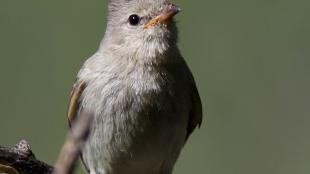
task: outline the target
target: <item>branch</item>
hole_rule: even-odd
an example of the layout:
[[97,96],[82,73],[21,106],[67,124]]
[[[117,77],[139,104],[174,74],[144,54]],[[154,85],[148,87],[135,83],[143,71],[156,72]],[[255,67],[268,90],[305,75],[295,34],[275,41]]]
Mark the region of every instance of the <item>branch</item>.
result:
[[15,147],[9,148],[0,146],[0,174],[72,174],[74,170],[81,150],[89,134],[92,117],[85,112],[77,118],[68,134],[66,141],[62,148],[57,162],[55,168],[43,162],[36,159],[34,154],[31,150],[30,146],[26,140],[21,140]]
[[69,131],[66,142],[63,146],[61,151],[57,162],[54,169],[53,174],[72,174],[75,168],[75,165],[80,154],[81,149],[83,146],[87,138],[90,131],[90,127],[92,119],[92,115],[86,114],[89,112],[82,112],[80,113],[84,113],[79,115],[73,123],[71,131]]
[[14,145],[16,146],[11,148],[5,147],[0,147],[0,173],[15,174],[48,174],[52,173],[53,167],[43,162],[36,159],[35,156],[31,150],[30,146],[26,140],[21,140],[18,144]]

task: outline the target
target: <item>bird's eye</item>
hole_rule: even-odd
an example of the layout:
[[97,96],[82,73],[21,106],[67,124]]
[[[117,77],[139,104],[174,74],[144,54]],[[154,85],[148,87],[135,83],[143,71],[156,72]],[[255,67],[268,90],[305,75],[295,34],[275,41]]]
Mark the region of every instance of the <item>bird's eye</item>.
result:
[[138,25],[140,21],[140,17],[138,15],[134,14],[132,15],[130,15],[128,21],[129,19],[129,23],[132,25]]

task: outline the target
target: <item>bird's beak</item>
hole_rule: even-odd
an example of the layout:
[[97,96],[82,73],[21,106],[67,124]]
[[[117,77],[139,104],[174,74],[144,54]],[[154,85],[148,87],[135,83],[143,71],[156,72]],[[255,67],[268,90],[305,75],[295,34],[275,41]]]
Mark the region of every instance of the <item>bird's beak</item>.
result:
[[145,30],[146,29],[149,28],[158,24],[167,24],[172,20],[173,16],[174,16],[181,11],[181,9],[175,5],[174,4],[170,4],[167,8],[163,13],[150,20],[149,22],[144,25]]

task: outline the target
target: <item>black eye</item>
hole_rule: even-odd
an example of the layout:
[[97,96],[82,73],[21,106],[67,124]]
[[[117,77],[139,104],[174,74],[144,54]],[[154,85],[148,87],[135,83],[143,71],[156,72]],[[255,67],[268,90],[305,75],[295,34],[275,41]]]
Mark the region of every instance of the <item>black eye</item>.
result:
[[134,14],[132,15],[130,15],[128,21],[129,19],[129,23],[132,25],[138,25],[140,21],[140,17],[138,15]]

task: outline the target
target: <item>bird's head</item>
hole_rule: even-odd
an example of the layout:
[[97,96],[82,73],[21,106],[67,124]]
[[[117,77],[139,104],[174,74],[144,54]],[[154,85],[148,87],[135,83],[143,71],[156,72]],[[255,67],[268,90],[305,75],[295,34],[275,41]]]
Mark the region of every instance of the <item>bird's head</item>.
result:
[[117,51],[124,52],[129,56],[134,56],[148,58],[154,58],[164,54],[168,50],[172,47],[176,47],[177,31],[173,17],[181,10],[177,6],[171,3],[167,0],[110,0],[109,5],[109,10],[107,28],[104,43],[113,45],[113,49]]

